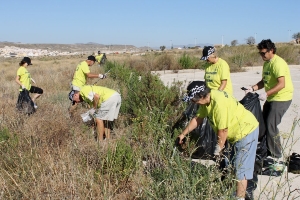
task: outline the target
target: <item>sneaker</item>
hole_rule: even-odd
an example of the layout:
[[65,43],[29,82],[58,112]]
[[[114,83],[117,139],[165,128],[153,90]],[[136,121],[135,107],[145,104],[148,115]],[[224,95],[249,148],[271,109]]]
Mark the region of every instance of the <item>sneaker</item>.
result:
[[34,108],[37,109],[38,107],[34,102]]
[[278,162],[274,161],[272,162],[274,163],[269,163],[271,164],[266,167],[265,168],[265,165],[262,171],[262,175],[275,176],[280,176],[287,171],[287,167],[285,163],[281,161]]

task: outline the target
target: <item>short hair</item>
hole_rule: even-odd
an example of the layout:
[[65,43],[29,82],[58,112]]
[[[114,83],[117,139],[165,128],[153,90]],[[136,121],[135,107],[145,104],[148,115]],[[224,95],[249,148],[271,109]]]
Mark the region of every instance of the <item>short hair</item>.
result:
[[258,42],[257,49],[261,50],[263,49],[267,49],[267,51],[273,50],[274,55],[276,53],[276,49],[275,44],[269,39],[265,39],[267,40],[262,40],[259,44]]

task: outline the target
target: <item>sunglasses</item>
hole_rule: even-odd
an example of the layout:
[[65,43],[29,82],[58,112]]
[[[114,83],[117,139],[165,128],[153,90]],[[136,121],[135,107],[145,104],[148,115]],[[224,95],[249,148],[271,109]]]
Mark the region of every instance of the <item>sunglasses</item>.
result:
[[270,51],[265,51],[267,52],[258,52],[261,56],[265,56],[266,53]]

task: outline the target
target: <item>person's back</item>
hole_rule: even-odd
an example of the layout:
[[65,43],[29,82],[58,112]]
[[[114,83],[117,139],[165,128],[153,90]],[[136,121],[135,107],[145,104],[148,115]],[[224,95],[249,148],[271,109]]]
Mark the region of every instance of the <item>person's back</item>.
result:
[[257,128],[258,123],[254,115],[249,111],[245,109],[243,105],[239,103],[239,101],[229,94],[224,91],[215,90],[211,90],[211,103],[207,106],[200,106],[196,116],[203,117],[208,117],[209,121],[213,128],[216,133],[220,129],[228,128],[228,136],[227,138],[229,142],[233,143],[241,139],[251,132]]
[[90,105],[92,101],[91,98],[92,94],[98,94],[100,98],[99,99],[98,106],[100,106],[102,102],[106,101],[108,99],[117,92],[114,90],[106,87],[98,86],[86,85],[81,88],[80,94],[85,102],[88,102]]
[[87,78],[87,74],[90,73],[90,70],[88,65],[86,61],[83,61],[77,65],[76,70],[73,77],[72,84],[74,86],[76,86],[80,88],[86,84]]

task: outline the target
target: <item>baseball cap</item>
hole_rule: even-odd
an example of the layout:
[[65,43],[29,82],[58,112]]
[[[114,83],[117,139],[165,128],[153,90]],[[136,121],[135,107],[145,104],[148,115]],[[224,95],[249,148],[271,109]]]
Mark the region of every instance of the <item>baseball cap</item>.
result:
[[87,60],[94,61],[95,62],[96,61],[95,57],[91,55],[92,56],[88,56]]
[[187,90],[188,90],[187,92],[182,99],[182,101],[187,102],[189,102],[196,94],[201,92],[205,90],[206,89],[206,85],[204,81],[194,81],[188,85]]
[[73,97],[75,93],[75,90],[71,90],[68,96],[69,96],[70,101],[74,102],[73,101]]
[[208,46],[204,48],[202,54],[202,58],[201,56],[200,60],[207,60],[209,56],[215,52],[215,48],[212,46]]
[[24,62],[28,64],[28,65],[32,65],[31,60],[29,57],[25,57],[21,60]]

